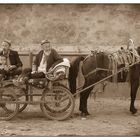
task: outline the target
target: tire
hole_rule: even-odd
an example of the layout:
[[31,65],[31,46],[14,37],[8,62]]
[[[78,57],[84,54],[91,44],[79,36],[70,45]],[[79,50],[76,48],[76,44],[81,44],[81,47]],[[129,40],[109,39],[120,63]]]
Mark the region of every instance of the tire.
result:
[[[59,110],[56,111],[56,110],[52,108],[48,108],[50,107],[46,105],[48,104],[44,104],[45,108],[51,112],[53,113],[57,112],[56,113],[60,112],[61,113],[67,110],[71,105],[70,99],[68,103],[68,104]],[[68,90],[68,88],[67,87],[59,83],[59,86],[58,84],[56,85],[64,89],[65,90],[67,90],[66,93]],[[57,94],[55,97],[56,101],[57,99]]]
[[[18,102],[23,101],[28,101],[28,96],[25,90],[25,89],[20,88],[12,84],[9,85],[4,87],[3,88],[3,95],[9,95],[7,94],[11,93],[17,97],[18,98]],[[22,104],[20,104],[19,108],[19,112],[21,112],[26,108],[28,104],[26,103]],[[5,111],[9,112],[10,111],[7,107],[3,105],[2,107]]]
[[46,117],[53,120],[64,120],[71,116],[71,113],[72,115],[74,109],[75,103],[74,99],[71,93],[66,87],[62,86],[55,86],[51,89],[53,90],[44,90],[43,95],[42,93],[41,101],[45,102],[40,104],[41,109]]
[[0,94],[0,103],[1,101],[0,108],[0,120],[10,120],[14,117],[16,116],[16,115],[19,111],[19,104],[17,103],[18,99],[17,99],[16,95],[13,94],[5,95]]

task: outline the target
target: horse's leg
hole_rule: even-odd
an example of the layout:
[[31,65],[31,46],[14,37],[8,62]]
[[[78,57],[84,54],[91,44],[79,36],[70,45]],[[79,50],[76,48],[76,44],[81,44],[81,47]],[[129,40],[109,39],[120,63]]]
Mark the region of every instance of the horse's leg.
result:
[[140,67],[134,67],[136,68],[132,69],[131,78],[130,76],[131,80],[130,79],[131,87],[131,91],[130,95],[131,97],[130,110],[133,114],[137,113],[137,109],[136,109],[134,104],[135,102],[137,92],[139,85],[139,81],[140,73],[138,68]]
[[[81,114],[87,116],[85,115],[89,115],[89,113],[87,107],[87,101],[90,93],[93,88],[93,87],[90,88],[80,93],[80,104],[79,109],[81,112]],[[83,89],[89,86],[90,85],[86,80],[85,83],[83,87]]]
[[139,79],[136,80],[136,79],[132,82],[131,83],[131,94],[130,92],[131,96],[130,94],[131,97],[130,110],[134,115],[137,111],[137,110],[134,105],[136,97],[137,92],[139,85]]
[[72,94],[76,93],[76,80],[78,75],[80,62],[84,60],[84,57],[80,56],[81,57],[78,57],[75,59],[76,60],[72,62],[69,70],[69,77],[68,78],[70,90]]

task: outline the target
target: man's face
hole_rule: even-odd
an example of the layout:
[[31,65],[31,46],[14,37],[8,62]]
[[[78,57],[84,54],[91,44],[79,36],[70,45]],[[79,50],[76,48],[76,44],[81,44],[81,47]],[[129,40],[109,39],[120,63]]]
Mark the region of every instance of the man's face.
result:
[[6,42],[2,42],[2,47],[4,51],[8,51],[10,49],[10,45]]
[[41,45],[43,50],[44,50],[45,54],[48,55],[50,54],[51,50],[51,48],[50,43],[45,43]]

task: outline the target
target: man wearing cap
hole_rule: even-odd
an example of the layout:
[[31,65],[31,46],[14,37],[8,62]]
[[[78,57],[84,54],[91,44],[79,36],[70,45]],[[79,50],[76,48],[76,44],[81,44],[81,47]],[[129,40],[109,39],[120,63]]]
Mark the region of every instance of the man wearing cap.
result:
[[63,58],[57,53],[55,49],[52,49],[49,41],[47,40],[43,40],[41,43],[41,47],[42,49],[37,55],[35,60],[33,64],[35,65],[35,66],[32,73],[37,72],[35,71],[40,72],[46,73],[50,68],[63,61]]
[[[23,65],[19,57],[18,52],[10,49],[11,47],[11,42],[9,40],[5,40],[3,41],[1,47],[2,45],[2,51],[0,52],[0,56],[5,56],[6,58],[6,64],[8,67],[8,71],[7,69],[8,76],[20,75],[22,71],[22,65]],[[4,74],[2,73],[0,73],[0,74]]]
[[[57,53],[55,49],[52,49],[52,48],[49,41],[48,40],[44,40],[41,42],[41,46],[42,50],[37,54],[35,59],[33,63],[32,70],[31,68],[27,68],[23,70],[22,74],[19,76],[18,80],[19,84],[21,82],[22,84],[22,82],[24,83],[27,79],[34,78],[32,79],[37,78],[45,78],[45,75],[47,71],[59,63],[63,62],[63,58]],[[17,84],[16,82],[15,84]]]

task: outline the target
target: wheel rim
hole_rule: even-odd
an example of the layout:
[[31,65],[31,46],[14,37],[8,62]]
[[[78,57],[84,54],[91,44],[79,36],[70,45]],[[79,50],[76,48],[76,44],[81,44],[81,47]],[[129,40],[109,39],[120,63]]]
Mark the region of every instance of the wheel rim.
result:
[[17,102],[17,97],[15,95],[11,94],[7,95],[0,95],[0,103],[1,101],[0,108],[0,119],[3,120],[9,120],[16,116],[16,115],[18,112],[19,108],[19,104]]
[[72,113],[74,109],[74,101],[73,97],[68,89],[64,87],[60,86],[54,86],[52,89],[52,91],[49,91],[45,90],[43,94],[41,100],[46,103],[42,103],[41,105],[41,108],[47,118],[48,117],[49,119],[60,120],[64,120],[68,118]]
[[[18,87],[13,85],[12,83],[11,85],[9,85],[5,87],[4,87],[1,89],[3,93],[1,94],[6,95],[13,94],[14,95],[18,98],[18,102],[23,101],[28,101],[28,97],[24,89]],[[21,112],[26,108],[27,104],[27,103],[23,104],[20,104],[19,106],[19,110],[17,111]],[[1,107],[7,112],[10,112],[9,108],[5,107],[7,106],[2,105]]]

